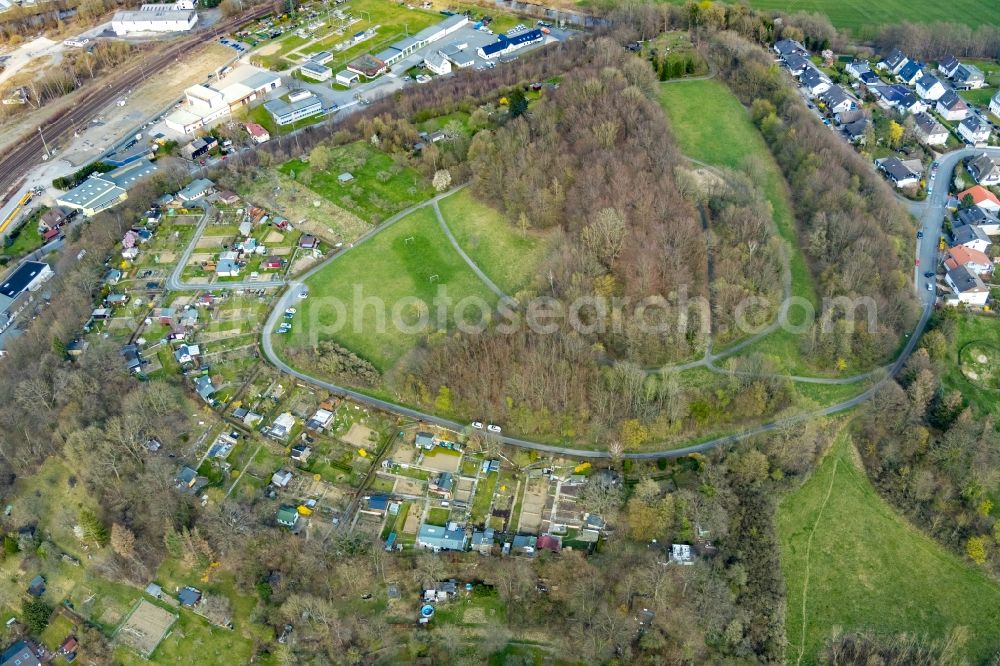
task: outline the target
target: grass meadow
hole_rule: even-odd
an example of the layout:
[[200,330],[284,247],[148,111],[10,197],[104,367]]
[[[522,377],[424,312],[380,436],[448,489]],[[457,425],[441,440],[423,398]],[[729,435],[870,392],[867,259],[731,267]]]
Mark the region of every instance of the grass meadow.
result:
[[512,294],[531,285],[536,275],[536,271],[546,251],[546,237],[529,229],[524,235],[494,209],[478,201],[467,188],[442,200],[439,204],[442,214],[458,243],[476,264],[506,293]]
[[[851,31],[856,37],[870,38],[875,35],[879,26],[907,21],[917,23],[947,22],[965,24],[974,28],[983,23],[1000,23],[1000,3],[977,0],[956,0],[946,3],[929,0],[917,0],[911,3],[904,0],[827,0],[749,0],[748,5],[755,9],[769,11],[821,13],[827,15],[835,27]],[[674,4],[683,4],[683,0],[669,0]]]
[[966,657],[973,663],[985,662],[1000,646],[1000,584],[913,527],[879,496],[861,467],[849,436],[844,431],[810,478],[802,486],[786,495],[779,504],[778,519],[782,564],[787,586],[786,635],[789,641],[787,655],[789,664],[813,664],[835,626],[846,632],[870,629],[883,635],[906,632],[934,639],[945,639],[955,627],[967,627]]
[[[393,307],[407,323],[415,321],[420,307],[429,307],[432,317],[435,313],[432,302],[440,287],[446,287],[448,295],[454,304],[468,297],[478,297],[491,306],[495,303],[495,297],[456,253],[438,224],[432,208],[428,206],[418,210],[347,253],[310,278],[307,283],[313,296],[301,302],[288,343],[299,346],[309,345],[309,328],[333,326],[342,313],[344,326],[332,334],[320,334],[320,339],[330,338],[371,362],[381,371],[388,371],[427,334],[400,330],[391,323]],[[376,297],[386,304],[384,326],[380,325],[375,307],[363,307],[356,297],[359,291],[363,298]],[[346,306],[341,314],[331,306],[328,297],[337,299]],[[448,325],[454,324],[453,317],[448,317]]]

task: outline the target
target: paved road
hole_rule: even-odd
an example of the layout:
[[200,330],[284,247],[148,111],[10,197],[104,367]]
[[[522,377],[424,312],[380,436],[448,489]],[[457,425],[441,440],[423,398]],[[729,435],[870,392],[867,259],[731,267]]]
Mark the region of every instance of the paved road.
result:
[[[758,435],[780,430],[814,418],[831,415],[850,410],[870,399],[899,372],[915,348],[933,312],[936,295],[923,287],[919,272],[915,272],[915,287],[923,305],[921,315],[903,350],[890,366],[857,376],[861,378],[873,378],[884,372],[873,385],[858,395],[834,405],[761,424],[729,435],[713,438],[684,447],[625,454],[628,459],[674,458],[707,451]],[[468,424],[456,422],[401,405],[369,396],[304,373],[286,364],[275,352],[272,343],[272,333],[284,310],[291,305],[303,289],[302,281],[295,281],[278,301],[263,328],[262,345],[266,358],[280,370],[303,381],[369,406],[431,424],[460,431],[468,429]],[[981,149],[961,149],[941,157],[939,174],[936,181],[941,184],[925,202],[911,206],[911,211],[919,218],[923,235],[917,247],[921,267],[933,267],[936,261],[938,240],[941,234],[947,198],[947,185],[958,162],[968,156],[979,153]],[[546,444],[500,434],[497,439],[508,445],[544,452],[589,459],[610,458],[608,451],[580,449]],[[367,234],[360,243],[413,210],[429,203],[434,204],[450,192],[405,211]],[[345,252],[339,252],[315,267],[302,277],[304,281]],[[846,378],[800,378],[819,383],[842,383]],[[1000,156],[1000,149],[987,149],[992,154]]]

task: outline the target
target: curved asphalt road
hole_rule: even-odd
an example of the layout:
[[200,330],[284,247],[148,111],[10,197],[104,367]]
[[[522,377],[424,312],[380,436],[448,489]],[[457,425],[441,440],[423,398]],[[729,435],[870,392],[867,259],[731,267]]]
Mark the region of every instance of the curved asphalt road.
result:
[[[921,316],[901,353],[879,380],[859,395],[834,405],[761,424],[736,433],[711,439],[685,447],[625,454],[628,459],[676,458],[735,443],[753,436],[779,430],[813,418],[830,415],[850,410],[868,400],[896,375],[913,351],[931,316],[936,298],[936,290],[927,291],[921,271],[935,266],[947,199],[947,183],[959,161],[984,150],[967,148],[948,153],[939,159],[939,174],[934,183],[941,183],[925,201],[911,204],[910,210],[919,221],[923,236],[918,243],[916,251],[921,264],[914,268],[915,286],[923,304]],[[304,281],[347,252],[348,248],[333,255],[290,284],[288,290],[279,298],[263,329],[262,346],[266,358],[280,370],[305,382],[372,407],[454,430],[467,430],[469,426],[364,394],[306,374],[286,364],[275,352],[272,342],[272,333],[280,317],[304,289]],[[496,438],[508,445],[578,458],[601,459],[611,457],[608,452],[550,445],[501,434]],[[364,241],[416,209],[430,204],[436,208],[438,200],[461,188],[457,188],[403,211],[367,233],[354,246]],[[838,383],[836,379],[808,378],[823,383]],[[1000,157],[1000,149],[984,149],[992,155]],[[858,377],[877,376],[882,368]]]

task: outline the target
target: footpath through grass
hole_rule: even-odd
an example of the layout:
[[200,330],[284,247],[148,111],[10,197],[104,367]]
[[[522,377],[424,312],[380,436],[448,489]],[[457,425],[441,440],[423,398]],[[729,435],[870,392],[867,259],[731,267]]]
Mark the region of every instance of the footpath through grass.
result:
[[[371,362],[382,372],[388,371],[429,332],[416,327],[421,308],[428,309],[430,325],[436,328],[438,313],[434,298],[445,293],[452,304],[440,325],[449,327],[454,324],[455,306],[464,299],[476,299],[492,308],[496,299],[456,252],[441,229],[431,207],[426,205],[330,264],[307,281],[312,296],[300,302],[288,344],[302,346],[311,345],[313,335],[319,340],[331,339]],[[464,314],[469,322],[473,321],[479,309],[470,306]],[[393,323],[394,314],[407,326],[399,327]]]
[[843,432],[811,478],[801,487],[785,496],[779,506],[778,521],[783,568],[787,585],[788,664],[812,664],[835,626],[846,632],[871,629],[883,635],[906,632],[934,639],[945,639],[955,626],[966,626],[969,636],[964,655],[974,663],[983,662],[1000,647],[1000,586],[989,577],[907,523],[876,493],[864,471],[859,468],[849,435]]
[[471,192],[466,188],[442,200],[439,205],[444,218],[460,246],[479,267],[484,272],[505,292],[512,295],[531,284],[546,250],[546,239],[538,233],[528,230],[523,233],[502,217],[500,213],[475,199]]

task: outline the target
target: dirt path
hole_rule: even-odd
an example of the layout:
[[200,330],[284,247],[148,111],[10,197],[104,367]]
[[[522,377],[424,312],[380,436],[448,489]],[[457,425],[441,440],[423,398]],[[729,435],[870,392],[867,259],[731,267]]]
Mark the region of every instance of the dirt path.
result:
[[800,665],[804,655],[805,639],[806,641],[807,618],[808,587],[810,572],[810,557],[813,538],[822,518],[824,510],[831,496],[840,461],[838,457],[835,461],[828,490],[817,514],[816,520],[810,532],[807,542],[805,561],[805,572],[802,591],[802,621],[796,666]]

